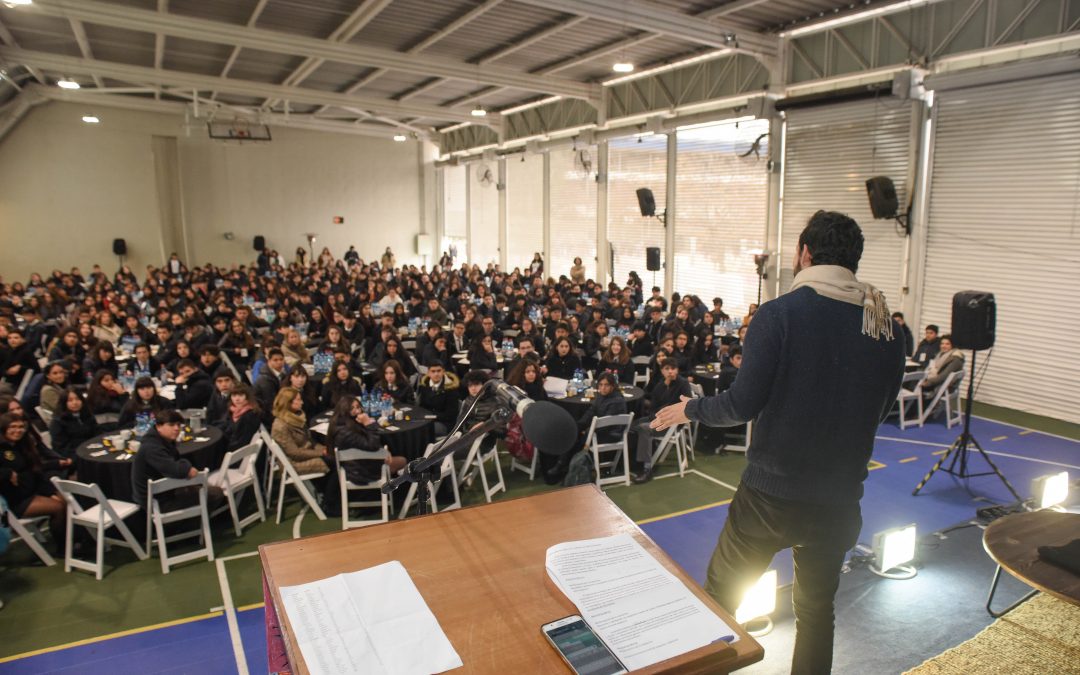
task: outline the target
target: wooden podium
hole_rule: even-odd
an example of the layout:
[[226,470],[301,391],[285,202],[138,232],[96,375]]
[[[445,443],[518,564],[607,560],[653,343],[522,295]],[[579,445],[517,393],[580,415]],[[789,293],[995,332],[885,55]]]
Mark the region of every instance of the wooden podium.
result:
[[[302,584],[396,560],[402,563],[464,663],[461,673],[557,673],[569,671],[542,634],[539,626],[578,611],[549,579],[545,569],[546,548],[562,542],[629,533],[722,618],[733,626],[736,622],[595,486],[588,485],[358,529],[259,546],[267,590],[278,620],[292,673],[309,673],[281,604],[280,587]],[[763,648],[737,626],[738,640],[731,644],[718,642],[638,671],[648,673],[724,673],[763,659]]]

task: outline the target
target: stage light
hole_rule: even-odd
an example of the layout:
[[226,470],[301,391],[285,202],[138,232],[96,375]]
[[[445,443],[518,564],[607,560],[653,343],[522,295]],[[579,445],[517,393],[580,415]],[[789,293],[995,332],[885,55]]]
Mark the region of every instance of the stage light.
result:
[[915,576],[916,570],[912,567],[905,564],[913,560],[915,556],[917,536],[915,523],[906,526],[888,529],[874,535],[872,549],[874,561],[870,568],[874,573],[887,578],[906,579]]
[[[775,609],[778,578],[777,570],[767,570],[754,585],[747,590],[741,603],[734,614],[737,622],[744,625],[758,618],[767,618]],[[770,618],[766,626],[763,630],[750,631],[752,635],[761,635],[768,632],[773,625]]]
[[471,111],[471,115],[475,117],[485,117],[487,114],[487,110],[480,105],[478,105]]
[[100,122],[99,118],[93,115],[85,115],[80,119],[85,123],[92,124],[96,124]]
[[75,90],[80,89],[80,84],[76,81],[65,78],[57,81],[57,86],[63,89],[71,90]]
[[1032,491],[1034,502],[1038,509],[1047,509],[1064,503],[1068,499],[1069,485],[1069,475],[1066,470],[1059,473],[1040,477],[1033,480],[1032,485]]
[[612,70],[617,73],[629,73],[633,72],[635,67],[632,63],[628,62],[617,62],[612,65]]

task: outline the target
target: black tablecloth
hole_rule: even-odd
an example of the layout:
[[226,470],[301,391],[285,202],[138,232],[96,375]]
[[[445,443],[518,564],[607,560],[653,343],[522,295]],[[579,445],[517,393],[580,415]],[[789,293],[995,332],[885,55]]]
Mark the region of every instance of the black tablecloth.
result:
[[[115,433],[109,433],[94,438],[78,446],[76,450],[76,467],[79,480],[86,483],[97,483],[107,498],[129,501],[133,500],[131,480],[133,458],[121,460],[117,458],[127,453],[113,452],[97,457],[90,456],[105,449],[102,445],[102,439]],[[205,441],[182,441],[178,443],[178,450],[181,456],[188,460],[197,468],[215,470],[219,468],[225,449],[222,431],[215,427],[206,427],[193,433],[193,437],[210,439]]]
[[717,385],[722,374],[719,369],[710,370],[704,366],[697,366],[693,372],[693,376],[694,382],[701,385],[706,396],[711,396],[717,394]]
[[[435,438],[434,419],[427,419],[432,413],[420,407],[405,405],[409,409],[405,414],[411,419],[393,420],[390,425],[398,428],[393,430],[372,425],[389,449],[392,455],[403,456],[410,460],[422,457],[427,447]],[[311,427],[330,420],[331,414],[327,412],[318,415],[311,420]],[[315,435],[325,440],[325,436],[314,430]],[[403,407],[398,404],[395,409]]]
[[[567,410],[577,420],[591,404],[592,400],[586,400],[581,393],[576,396],[564,398],[551,398],[553,402]],[[644,392],[641,388],[632,386],[626,387],[620,387],[626,399],[628,411],[634,413],[636,418],[640,416],[642,409],[644,397]]]

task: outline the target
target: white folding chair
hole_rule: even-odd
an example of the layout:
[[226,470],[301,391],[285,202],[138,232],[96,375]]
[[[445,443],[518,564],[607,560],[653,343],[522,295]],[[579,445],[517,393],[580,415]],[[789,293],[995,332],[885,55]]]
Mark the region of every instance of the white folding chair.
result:
[[[107,499],[97,484],[89,484],[52,477],[51,481],[67,503],[67,514],[65,552],[65,572],[70,572],[74,568],[94,572],[97,580],[101,580],[104,572],[104,554],[107,545],[113,544],[133,550],[140,561],[147,559],[148,555],[127,526],[125,520],[139,511],[138,505],[126,501]],[[87,528],[96,542],[96,555],[94,563],[72,556],[73,532],[75,524]],[[84,509],[76,497],[83,497],[94,501],[93,505]],[[108,538],[105,534],[114,527],[123,539]]]
[[[381,488],[390,480],[390,468],[385,462],[390,456],[389,450],[385,446],[376,452],[357,449],[335,449],[337,464],[338,479],[340,488],[342,529],[346,529],[388,522],[392,511],[392,503],[388,495],[382,492]],[[365,483],[355,483],[347,479],[344,461],[377,460],[382,462],[379,478]],[[376,519],[352,519],[349,512],[351,507],[381,507],[381,517]],[[349,492],[375,491],[379,499],[364,501],[350,501]]]
[[918,409],[920,426],[925,423],[940,404],[945,406],[947,429],[962,422],[962,412],[960,406],[960,388],[964,375],[964,371],[957,371],[949,374],[934,392],[928,405],[920,395]]
[[[628,486],[630,482],[628,442],[628,434],[632,424],[634,413],[593,417],[586,439],[586,445],[591,453],[596,473],[596,484],[598,488],[608,484],[621,483]],[[600,443],[597,437],[597,430],[623,426],[619,440],[605,443]],[[607,461],[601,461],[600,453],[611,453],[615,454]],[[602,476],[603,469],[610,469],[610,476]],[[622,470],[620,474],[618,467],[620,459],[622,460]]]
[[745,435],[742,443],[730,444],[726,442],[726,435],[730,428],[725,431],[725,442],[721,447],[717,449],[717,453],[723,451],[746,452],[748,449],[750,444],[752,433],[752,421],[748,421],[745,425]]
[[25,370],[22,378],[15,392],[15,400],[22,402],[26,390],[34,373],[30,370]]
[[[902,384],[896,399],[896,408],[899,419],[899,426],[903,431],[907,426],[917,423],[921,427],[923,423],[920,414],[915,420],[908,420],[907,415],[913,405],[917,406],[923,395],[923,391],[920,384],[925,375],[922,371],[907,373],[903,376]],[[911,390],[904,386],[909,384],[913,385]]]
[[[442,510],[450,510],[461,506],[458,481],[451,454],[444,458],[440,465],[439,477],[431,483],[429,494],[429,502],[432,513],[438,513],[437,495],[442,483],[446,478],[450,477],[455,501]],[[418,487],[416,483],[410,483],[403,506],[398,514],[398,519],[404,519],[414,504],[418,503]],[[441,440],[428,445],[424,454],[424,458],[430,457],[435,448],[440,445]],[[444,443],[452,443],[460,437],[461,433],[457,433],[452,437],[448,439]]]
[[[488,434],[484,434],[473,442],[461,471],[459,483],[465,483],[470,480],[474,474],[478,473],[481,480],[486,501],[490,504],[492,496],[500,491],[505,491],[506,487],[499,460],[497,444],[495,444],[487,451],[482,451],[482,444]],[[493,461],[498,480],[489,485],[485,464],[489,460]]]
[[24,541],[28,546],[46,566],[54,566],[57,562],[45,549],[42,545],[46,540],[40,528],[47,525],[49,518],[45,516],[30,517],[21,519],[15,516],[13,512],[7,510],[7,524],[14,534],[11,543],[18,541]]
[[244,382],[244,378],[243,378],[231,359],[226,352],[222,351],[220,354],[221,359],[230,370],[238,382]]
[[320,521],[328,519],[314,496],[314,488],[309,481],[324,477],[325,473],[317,473],[299,474],[277,442],[262,428],[261,432],[265,443],[270,452],[270,456],[274,458],[275,464],[280,466],[282,471],[277,499],[276,523],[280,525],[284,499],[285,489],[288,485],[293,485],[301,497],[308,505]]
[[649,370],[650,357],[646,356],[635,356],[630,358],[635,367],[635,372],[633,384],[638,387],[642,387],[648,384],[650,369]]
[[53,413],[40,405],[34,407],[35,411],[41,420],[47,425],[51,424],[53,417]]
[[[171,566],[205,557],[210,561],[214,560],[213,544],[210,532],[207,504],[207,472],[205,469],[192,478],[164,478],[148,481],[147,530],[146,552],[150,552],[156,540],[163,574],[169,574]],[[170,511],[164,511],[158,497],[176,489],[194,486],[198,488],[198,503]],[[202,546],[196,550],[173,556],[168,555],[168,544],[188,538],[199,538]],[[199,517],[201,527],[186,532],[165,536],[165,525]]]
[[[208,475],[208,484],[223,489],[227,503],[210,515],[214,516],[226,510],[230,511],[236,535],[241,536],[244,527],[257,521],[265,522],[265,507],[261,490],[255,468],[259,454],[262,448],[262,441],[258,440],[240,448],[226,453],[219,469]],[[250,486],[253,490],[257,510],[242,519],[239,515],[239,504],[242,500],[244,493]]]
[[681,431],[683,424],[670,426],[665,433],[660,439],[659,443],[653,454],[651,464],[655,470],[666,458],[672,448],[676,451],[677,464],[680,477],[684,477],[687,466],[683,435]]
[[537,472],[539,449],[534,447],[532,459],[528,465],[520,462],[516,456],[511,455],[511,464],[509,468],[510,471],[519,470],[526,473],[530,481],[534,480]]

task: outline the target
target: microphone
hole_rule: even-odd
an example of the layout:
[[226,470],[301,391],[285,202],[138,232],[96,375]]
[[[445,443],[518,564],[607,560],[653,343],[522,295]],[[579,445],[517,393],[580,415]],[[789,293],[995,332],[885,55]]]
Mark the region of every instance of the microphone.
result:
[[522,418],[522,430],[527,440],[543,453],[551,455],[561,455],[569,451],[575,443],[578,434],[577,425],[570,413],[554,403],[547,401],[535,401],[528,397],[524,391],[501,380],[489,380],[487,384],[499,402],[508,407]]

